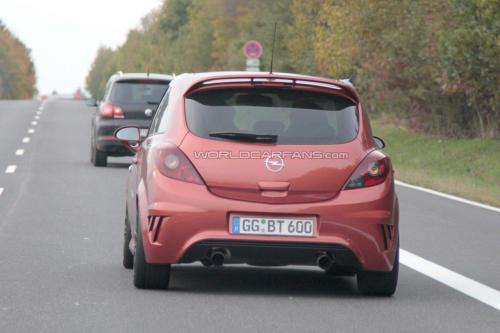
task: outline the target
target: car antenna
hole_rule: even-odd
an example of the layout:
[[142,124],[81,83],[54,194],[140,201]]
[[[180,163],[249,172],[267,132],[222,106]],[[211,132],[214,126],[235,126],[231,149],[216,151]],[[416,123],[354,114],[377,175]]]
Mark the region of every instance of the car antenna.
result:
[[152,46],[150,43],[148,46],[148,54],[147,71],[147,78],[151,77],[150,76],[151,67],[152,51]]
[[274,56],[275,46],[276,38],[277,26],[277,22],[275,22],[274,29],[273,39],[272,48],[271,58],[270,65],[270,69],[269,74],[273,74],[273,66]]

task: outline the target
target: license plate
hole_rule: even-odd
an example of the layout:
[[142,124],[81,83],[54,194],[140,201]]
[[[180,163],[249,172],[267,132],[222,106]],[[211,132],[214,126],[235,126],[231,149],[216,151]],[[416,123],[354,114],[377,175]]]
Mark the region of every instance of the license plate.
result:
[[140,136],[142,137],[146,137],[148,134],[149,129],[147,128],[141,128],[140,131]]
[[316,222],[315,218],[288,218],[266,217],[231,215],[230,218],[230,232],[233,234],[269,235],[293,236],[306,237],[313,237],[315,233]]

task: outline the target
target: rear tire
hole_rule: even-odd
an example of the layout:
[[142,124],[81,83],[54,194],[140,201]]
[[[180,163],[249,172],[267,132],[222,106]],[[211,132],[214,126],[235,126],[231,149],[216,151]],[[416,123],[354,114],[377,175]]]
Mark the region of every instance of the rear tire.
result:
[[136,288],[141,289],[168,289],[170,277],[170,264],[150,264],[146,262],[141,230],[139,225],[137,228],[137,242],[133,265],[134,273],[134,279],[133,281]]
[[129,246],[131,239],[131,230],[130,225],[128,219],[128,215],[126,212],[124,231],[124,235],[123,254],[123,266],[127,269],[132,269],[133,265],[134,257],[130,250]]
[[93,163],[94,166],[99,167],[106,167],[107,165],[107,154],[98,150],[94,147],[92,151],[92,154],[91,159]]
[[398,280],[399,262],[399,244],[398,246],[394,263],[393,268],[390,272],[359,272],[357,275],[357,281],[358,289],[363,295],[378,296],[384,296],[388,297],[393,295],[396,290]]
[[91,146],[90,153],[90,161],[93,165],[95,160],[94,152],[94,148],[95,147]]

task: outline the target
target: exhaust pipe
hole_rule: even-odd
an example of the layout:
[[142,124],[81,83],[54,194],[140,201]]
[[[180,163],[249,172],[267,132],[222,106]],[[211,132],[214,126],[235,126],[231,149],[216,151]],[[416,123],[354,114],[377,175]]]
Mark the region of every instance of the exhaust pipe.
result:
[[201,262],[203,266],[208,267],[212,266],[213,263],[212,262],[210,258],[206,257],[205,257],[201,259]]
[[211,261],[214,266],[219,267],[224,263],[225,257],[225,253],[219,250],[218,250],[211,252],[210,259]]
[[329,269],[333,266],[334,260],[329,254],[324,253],[319,255],[316,261],[317,265],[324,270],[328,270]]

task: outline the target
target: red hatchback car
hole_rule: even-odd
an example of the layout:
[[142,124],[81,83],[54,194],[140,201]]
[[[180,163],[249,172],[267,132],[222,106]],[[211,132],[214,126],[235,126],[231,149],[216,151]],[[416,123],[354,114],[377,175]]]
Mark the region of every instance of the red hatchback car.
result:
[[200,261],[206,266],[240,263],[255,265],[316,265],[333,275],[357,275],[358,289],[364,294],[391,296],[396,290],[399,263],[398,202],[394,187],[393,171],[389,157],[382,151],[383,141],[373,136],[367,115],[354,88],[347,82],[291,74],[235,72],[182,74],[172,82],[159,107],[146,139],[141,142],[139,128],[123,127],[115,133],[116,138],[136,153],[129,171],[125,225],[124,266],[134,269],[134,285],[139,288],[169,288],[170,265]]

